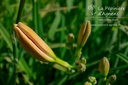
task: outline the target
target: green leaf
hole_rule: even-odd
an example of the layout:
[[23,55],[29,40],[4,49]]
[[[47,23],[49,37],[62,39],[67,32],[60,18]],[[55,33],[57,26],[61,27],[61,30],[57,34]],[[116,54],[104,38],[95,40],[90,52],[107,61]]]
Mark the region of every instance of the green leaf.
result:
[[34,77],[31,70],[30,69],[25,60],[23,56],[25,54],[23,53],[22,53],[18,63],[20,67],[21,70],[25,72],[28,76],[34,78]]
[[6,27],[5,29],[1,23],[0,24],[0,33],[7,44],[11,51],[12,51],[12,44],[11,39],[9,33],[6,29]]
[[61,19],[61,14],[58,10],[56,13],[55,11],[55,18],[48,33],[49,38],[52,40],[54,40],[54,36],[56,32],[56,31]]
[[68,9],[69,13],[70,12],[72,5],[73,7],[73,1],[75,0],[66,0],[67,5]]
[[123,61],[128,64],[128,57],[125,55],[121,53],[116,55],[118,56],[116,57],[118,57]]

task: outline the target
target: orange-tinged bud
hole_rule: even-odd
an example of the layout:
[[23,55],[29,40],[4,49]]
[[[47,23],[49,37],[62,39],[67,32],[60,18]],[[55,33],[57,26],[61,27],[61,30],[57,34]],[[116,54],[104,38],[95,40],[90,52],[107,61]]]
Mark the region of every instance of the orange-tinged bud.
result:
[[18,40],[22,47],[30,54],[36,58],[40,60],[54,62],[54,58],[56,57],[55,55],[48,45],[35,33],[32,29],[20,22],[18,24],[14,24],[14,28],[16,32],[16,34],[18,38]]
[[103,57],[100,61],[99,66],[99,70],[102,75],[106,77],[108,74],[110,67],[110,65],[108,59],[105,57]]
[[78,39],[77,43],[78,47],[83,47],[85,44],[91,32],[91,25],[90,21],[87,21],[83,23],[81,27],[78,35]]
[[22,47],[30,54],[34,57],[42,61],[45,61],[57,63],[61,65],[62,67],[70,69],[72,68],[72,66],[66,62],[62,60],[57,57],[56,56],[49,46],[35,33],[32,29],[20,22],[18,24],[14,24],[14,28],[17,36],[18,38],[18,40]]

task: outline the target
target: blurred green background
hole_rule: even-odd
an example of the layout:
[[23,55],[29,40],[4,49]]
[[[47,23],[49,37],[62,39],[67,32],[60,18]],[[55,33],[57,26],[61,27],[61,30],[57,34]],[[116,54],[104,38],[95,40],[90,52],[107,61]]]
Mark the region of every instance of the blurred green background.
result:
[[[100,82],[100,76],[98,68],[99,62],[100,59],[105,56],[109,59],[111,65],[109,75],[115,74],[117,75],[117,79],[114,85],[127,85],[128,83],[128,25],[128,0],[20,0],[5,0],[0,1],[0,85],[83,85],[87,80],[88,76],[95,76],[97,80],[97,85],[101,85]],[[75,44],[77,41],[77,35],[82,23],[87,20],[90,20],[92,24],[92,31],[90,36],[82,51],[82,56],[86,58],[87,62],[87,67],[85,72],[79,74],[77,73],[73,74],[69,77],[65,77],[66,73],[57,70],[48,65],[42,63],[36,59],[30,56],[19,44],[14,36],[14,31],[13,24],[18,22],[22,22],[30,27],[50,46],[58,57],[70,63],[71,54],[66,48],[65,44],[67,41],[67,35],[72,32],[75,36]],[[96,9],[99,7],[107,7],[105,6],[112,7],[121,7],[126,9],[124,10],[101,10]],[[94,13],[98,13],[103,12],[108,13],[112,12],[114,13],[118,13],[118,15],[106,16],[100,16]],[[115,25],[108,26],[111,24],[117,24]],[[18,7],[21,3],[21,8]],[[93,26],[95,25],[102,25],[100,26]],[[18,13],[19,10],[19,15]]]

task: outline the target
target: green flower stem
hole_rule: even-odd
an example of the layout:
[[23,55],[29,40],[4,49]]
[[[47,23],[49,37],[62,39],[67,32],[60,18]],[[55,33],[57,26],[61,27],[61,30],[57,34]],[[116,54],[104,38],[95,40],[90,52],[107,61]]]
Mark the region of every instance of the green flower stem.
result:
[[106,85],[106,81],[105,81],[103,76],[101,76],[99,80],[97,85]]
[[20,20],[23,9],[25,4],[25,0],[20,0],[20,6],[19,4],[18,14],[16,19],[16,23],[18,23]]
[[103,76],[101,76],[101,85],[106,85],[106,83],[107,77]]
[[107,77],[105,76],[103,79],[103,81],[106,81]]
[[58,58],[54,59],[56,60],[56,63],[64,67],[65,68],[70,71],[73,67],[73,66],[68,63],[67,62],[62,60]]
[[82,48],[78,47],[75,52],[75,54],[76,60],[80,59],[81,55],[81,52]]
[[75,52],[73,61],[72,62],[73,66],[75,64],[76,60],[79,60],[81,56],[81,52],[82,48],[78,47],[77,47]]

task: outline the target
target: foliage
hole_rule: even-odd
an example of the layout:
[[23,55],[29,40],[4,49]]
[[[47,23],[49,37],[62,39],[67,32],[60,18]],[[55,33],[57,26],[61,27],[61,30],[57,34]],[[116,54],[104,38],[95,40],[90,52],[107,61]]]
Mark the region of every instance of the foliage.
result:
[[[94,76],[97,81],[97,85],[101,85],[102,81],[101,76],[99,70],[99,62],[104,56],[107,57],[110,63],[110,70],[108,74],[108,77],[114,74],[118,77],[113,85],[127,85],[128,81],[128,51],[128,4],[128,0],[88,0],[20,0],[3,0],[0,4],[0,8],[1,12],[0,15],[0,85],[83,85],[87,81],[89,76]],[[18,23],[19,21],[24,23],[30,27],[50,46],[54,52],[59,58],[71,63],[72,54],[70,50],[66,49],[66,45],[65,45],[68,41],[67,37],[69,33],[73,33],[75,38],[73,46],[75,48],[77,41],[78,33],[82,24],[85,20],[89,20],[92,24],[92,31],[85,45],[82,50],[82,55],[86,60],[86,71],[82,73],[78,73],[68,74],[55,69],[50,65],[40,61],[32,57],[21,47],[16,38],[13,25],[14,23]],[[111,7],[124,7],[126,10],[102,10],[104,11],[110,13],[110,12],[119,13],[118,15],[112,16],[113,18],[105,16],[105,15],[101,18],[96,14],[92,16],[91,13],[100,12],[101,10],[95,9],[88,9],[93,3],[95,8],[108,6]],[[104,24],[106,26],[93,26],[98,25]],[[108,24],[118,24],[109,26]]]

